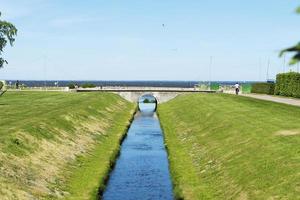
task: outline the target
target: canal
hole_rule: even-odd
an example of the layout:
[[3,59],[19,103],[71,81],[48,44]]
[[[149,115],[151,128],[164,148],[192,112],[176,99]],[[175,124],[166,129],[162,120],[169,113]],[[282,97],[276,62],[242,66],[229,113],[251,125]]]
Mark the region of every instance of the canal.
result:
[[158,118],[155,112],[155,103],[139,103],[140,110],[136,115],[128,131],[127,137],[125,139],[122,143],[120,155],[113,170],[110,175],[106,190],[104,191],[103,198],[105,200],[120,200],[157,199],[173,199],[172,186],[169,170],[167,155],[163,140],[163,135]]

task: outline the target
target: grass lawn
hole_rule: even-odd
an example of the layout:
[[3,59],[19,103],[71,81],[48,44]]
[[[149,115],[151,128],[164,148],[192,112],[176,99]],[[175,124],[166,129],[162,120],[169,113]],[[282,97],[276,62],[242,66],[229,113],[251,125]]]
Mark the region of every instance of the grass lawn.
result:
[[64,197],[71,199],[92,199],[96,197],[99,186],[103,188],[104,180],[119,149],[119,142],[124,135],[136,106],[124,100],[115,94],[105,93],[74,93],[52,92],[8,92],[0,98],[0,195],[1,199],[52,199]]
[[222,94],[192,94],[179,96],[169,102],[162,104],[158,107],[159,116],[164,130],[166,144],[168,149],[175,194],[178,198],[193,199],[241,199],[245,200],[260,199],[300,199],[300,108],[287,105],[238,96]]

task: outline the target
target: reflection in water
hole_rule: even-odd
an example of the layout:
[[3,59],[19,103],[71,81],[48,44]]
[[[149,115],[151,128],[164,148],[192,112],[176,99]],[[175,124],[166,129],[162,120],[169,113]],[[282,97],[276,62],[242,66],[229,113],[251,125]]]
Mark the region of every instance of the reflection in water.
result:
[[156,108],[156,103],[139,103],[139,108],[142,113],[152,113],[152,115],[155,110]]
[[164,145],[162,131],[156,113],[153,112],[155,108],[155,104],[144,104],[140,103],[140,110],[143,112],[138,112],[128,131],[128,134],[122,145],[120,157],[118,159],[115,167],[111,174],[106,190],[103,195],[104,200],[117,200],[160,199],[173,199],[172,188],[168,165],[167,154]]

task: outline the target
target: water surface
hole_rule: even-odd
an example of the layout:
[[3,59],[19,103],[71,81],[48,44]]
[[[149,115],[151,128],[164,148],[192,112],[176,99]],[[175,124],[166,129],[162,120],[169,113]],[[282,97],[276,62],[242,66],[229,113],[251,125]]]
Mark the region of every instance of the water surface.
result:
[[156,113],[153,112],[153,105],[155,109],[155,104],[140,104],[140,109],[143,111],[137,113],[128,132],[128,134],[122,145],[120,157],[118,159],[115,167],[110,176],[107,187],[103,195],[103,199],[108,200],[132,200],[147,199],[151,200],[160,199],[173,199],[172,188],[168,164],[167,154],[164,145],[162,131]]

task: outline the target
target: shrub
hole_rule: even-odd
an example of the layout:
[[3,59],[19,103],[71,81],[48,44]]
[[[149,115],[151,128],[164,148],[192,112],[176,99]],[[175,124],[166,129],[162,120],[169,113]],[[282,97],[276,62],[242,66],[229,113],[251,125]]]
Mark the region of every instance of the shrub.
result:
[[274,93],[275,88],[275,84],[273,83],[254,83],[253,85],[252,83],[251,93],[267,94],[269,94],[273,95]]
[[290,72],[286,73],[282,73],[277,75],[276,80],[275,94],[285,96],[296,97],[300,98],[300,73],[294,72]]
[[252,85],[248,83],[243,84],[241,85],[241,89],[243,94],[250,93],[251,93],[252,89]]
[[71,84],[68,84],[69,89],[75,89],[75,84],[73,83],[69,83]]
[[2,89],[4,85],[2,81],[0,81],[0,91]]
[[96,85],[91,83],[86,83],[81,86],[83,88],[92,88],[96,87]]
[[211,83],[210,88],[212,90],[219,90],[220,88],[220,87],[219,83]]

